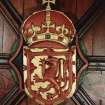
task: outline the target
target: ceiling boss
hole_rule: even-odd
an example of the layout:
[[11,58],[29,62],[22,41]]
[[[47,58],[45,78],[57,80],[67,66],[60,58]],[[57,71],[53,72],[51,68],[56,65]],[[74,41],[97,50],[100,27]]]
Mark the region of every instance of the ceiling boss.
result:
[[76,48],[73,46],[69,47],[69,43],[73,43],[72,42],[75,36],[76,31],[74,26],[71,20],[63,13],[59,11],[53,10],[51,10],[51,4],[55,4],[55,0],[43,0],[41,4],[46,5],[46,9],[41,11],[36,12],[34,13],[25,20],[22,26],[22,32],[24,39],[27,44],[24,47],[23,55],[24,55],[23,59],[24,67],[24,83],[25,91],[29,97],[35,100],[38,104],[43,105],[57,105],[61,103],[67,99],[73,96],[74,93],[76,88]]

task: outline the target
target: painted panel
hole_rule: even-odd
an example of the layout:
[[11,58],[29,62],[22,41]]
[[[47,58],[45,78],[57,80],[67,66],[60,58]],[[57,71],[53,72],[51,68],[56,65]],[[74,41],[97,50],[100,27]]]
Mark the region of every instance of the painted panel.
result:
[[51,1],[43,0],[43,4],[47,4],[47,5],[46,9],[41,11],[35,12],[27,18],[24,22],[22,26],[22,31],[24,39],[27,44],[24,47],[23,51],[24,77],[24,83],[25,91],[29,97],[30,98],[34,100],[38,103],[42,105],[57,105],[69,98],[72,97],[76,89],[76,49],[75,45],[69,47],[69,43],[73,43],[72,42],[75,36],[76,31],[72,22],[65,14],[59,11],[53,10],[51,10],[50,3],[55,3],[54,0]]

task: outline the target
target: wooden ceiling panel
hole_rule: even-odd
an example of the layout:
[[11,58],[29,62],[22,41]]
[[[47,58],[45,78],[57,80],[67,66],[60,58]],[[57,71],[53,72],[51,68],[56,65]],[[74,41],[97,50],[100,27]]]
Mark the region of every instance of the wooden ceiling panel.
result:
[[87,51],[87,55],[92,55],[93,53],[93,29],[89,29],[91,30],[87,32],[83,40],[84,44],[85,47]]
[[96,22],[86,34],[83,40],[84,40],[84,43],[86,48],[88,52],[88,55],[95,56],[105,56],[105,27],[104,29],[105,23],[105,13],[101,18],[96,21]]
[[[57,3],[56,8],[59,8],[66,13],[71,15],[71,14],[77,18],[79,19],[80,17],[84,15],[88,8],[92,5],[95,0],[57,0]],[[23,17],[27,17],[29,15],[37,9],[41,7],[41,0],[10,0],[13,5],[16,9]]]
[[77,0],[77,16],[78,18],[82,17],[92,4],[93,4],[95,0]]
[[88,94],[92,99],[95,103],[97,105],[105,105],[105,87],[104,89],[105,85],[105,81],[104,83],[105,79],[105,72],[96,71],[92,70],[94,71],[88,71],[88,73],[85,77],[82,85],[85,89]]
[[19,13],[19,14],[23,15],[23,0],[10,0],[13,5],[15,8]]
[[14,43],[17,39],[17,35],[16,34],[10,26],[11,25],[7,25],[9,24],[5,21],[4,22],[4,28],[3,41],[3,53],[11,53],[11,50]]
[[17,40],[18,40],[17,35],[10,25],[9,23],[5,18],[4,16],[3,18],[3,15],[0,10],[0,24],[1,22],[0,27],[0,53],[10,53],[8,54],[12,53],[11,50],[12,47],[14,42]]
[[103,14],[103,16],[99,19],[97,21],[94,25],[93,28],[94,26],[94,34],[93,37],[94,35],[93,44],[93,55],[96,56],[100,55],[101,56],[105,56],[105,14]]
[[[11,92],[10,91],[13,87],[15,84],[15,83],[12,76],[11,71],[13,70],[5,69],[0,69],[0,101],[1,103],[1,99],[7,94],[9,93],[7,92]],[[4,92],[4,90],[5,90],[5,91]]]

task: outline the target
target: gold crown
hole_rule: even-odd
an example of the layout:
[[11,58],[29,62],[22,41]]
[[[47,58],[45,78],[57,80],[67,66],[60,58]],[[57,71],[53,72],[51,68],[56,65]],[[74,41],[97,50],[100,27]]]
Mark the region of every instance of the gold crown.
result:
[[[43,0],[43,4],[44,4],[48,3],[47,4],[46,10],[40,11],[36,13],[34,13],[29,17],[28,17],[24,23],[22,29],[23,27],[23,31],[24,39],[28,41],[29,46],[36,42],[47,40],[51,41],[55,41],[64,45],[64,46],[68,46],[68,42],[69,44],[73,39],[75,34],[75,30],[74,26],[69,18],[66,16],[61,12],[53,10],[51,10],[50,3],[55,3],[55,0]],[[42,23],[38,25],[35,23],[37,23],[37,19],[34,23],[32,22],[31,22],[30,18],[34,17],[34,16],[39,14],[40,16],[41,17],[41,14],[43,14],[44,11],[45,15],[46,16],[42,16],[43,17],[45,18],[43,22],[44,23]],[[57,18],[59,17],[52,17],[54,12],[56,16],[56,14],[60,14],[59,15],[67,20],[66,24],[64,20],[64,23],[59,23],[58,25],[57,21],[60,20]],[[42,19],[42,18],[38,18],[40,19],[38,20]],[[26,25],[28,26],[26,29]],[[55,19],[53,20],[52,18],[53,18]]]

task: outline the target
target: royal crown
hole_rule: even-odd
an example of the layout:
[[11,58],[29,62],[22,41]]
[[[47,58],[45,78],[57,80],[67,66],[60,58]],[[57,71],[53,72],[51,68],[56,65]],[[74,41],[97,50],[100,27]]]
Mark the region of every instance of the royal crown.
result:
[[43,0],[43,4],[47,4],[46,10],[39,11],[34,13],[26,19],[22,27],[22,31],[25,41],[27,41],[29,46],[30,46],[35,43],[40,41],[49,40],[47,41],[52,41],[65,45],[63,46],[68,46],[69,43],[72,42],[73,39],[75,34],[75,29],[73,24],[71,20],[63,13],[59,11],[51,10],[51,8],[50,3],[51,3],[55,4],[55,0]]

